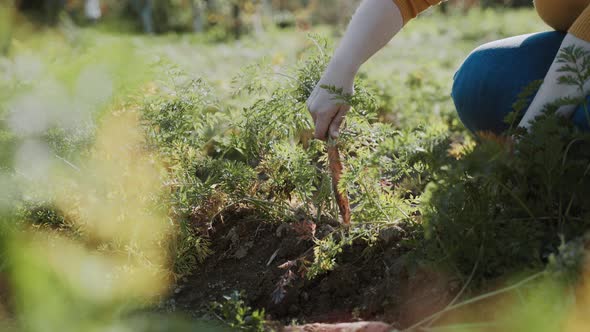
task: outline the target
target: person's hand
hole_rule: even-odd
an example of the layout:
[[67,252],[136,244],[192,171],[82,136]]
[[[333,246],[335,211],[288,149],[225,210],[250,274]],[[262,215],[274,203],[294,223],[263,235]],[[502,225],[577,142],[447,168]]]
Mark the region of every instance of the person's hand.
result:
[[325,140],[338,137],[340,127],[350,106],[344,105],[342,101],[337,100],[334,95],[325,90],[320,86],[332,86],[338,89],[342,88],[344,94],[353,94],[354,77],[359,69],[369,58],[386,45],[403,26],[404,20],[400,9],[393,0],[364,0],[355,13],[325,73],[307,101],[307,106],[313,118],[315,126],[315,138]]
[[350,109],[350,105],[345,105],[342,100],[338,100],[337,96],[322,88],[322,86],[333,86],[337,88],[342,88],[344,94],[354,94],[354,71],[345,69],[345,66],[341,66],[331,63],[307,101],[307,107],[313,119],[315,127],[314,138],[322,140],[326,140],[329,138],[337,138],[339,135],[339,131],[346,114]]
[[[518,126],[530,131],[532,122],[543,113],[547,106],[566,97],[573,99],[581,98],[585,97],[584,91],[590,88],[590,80],[578,82],[575,84],[565,84],[560,80],[564,76],[569,76],[569,73],[563,71],[564,66],[569,65],[563,63],[561,59],[562,53],[569,49],[576,49],[590,52],[590,42],[579,38],[571,34],[567,34],[563,40],[559,52],[547,73],[542,84]],[[571,118],[577,107],[574,103],[560,106],[557,110],[556,113],[567,118]],[[584,89],[580,90],[579,84],[584,85]]]

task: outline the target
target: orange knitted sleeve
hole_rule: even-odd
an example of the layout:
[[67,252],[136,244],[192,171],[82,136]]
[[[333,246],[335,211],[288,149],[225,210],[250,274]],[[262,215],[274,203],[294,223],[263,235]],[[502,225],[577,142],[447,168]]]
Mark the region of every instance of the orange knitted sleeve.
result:
[[590,41],[590,5],[588,5],[584,11],[580,15],[576,20],[572,26],[570,27],[569,32],[575,36],[586,41]]
[[432,6],[440,3],[445,0],[393,0],[398,7],[402,15],[405,24],[410,20],[414,18],[420,13]]

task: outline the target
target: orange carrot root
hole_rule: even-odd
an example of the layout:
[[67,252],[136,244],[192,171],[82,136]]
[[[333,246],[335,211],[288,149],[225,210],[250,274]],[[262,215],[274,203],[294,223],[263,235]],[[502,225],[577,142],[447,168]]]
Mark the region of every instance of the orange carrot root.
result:
[[342,192],[338,189],[340,181],[342,176],[343,170],[343,166],[340,157],[339,149],[337,144],[333,142],[329,142],[327,150],[328,154],[328,160],[332,178],[332,185],[335,195],[337,204],[339,208],[341,216],[343,220],[343,224],[347,227],[351,225],[351,211],[348,196],[346,192]]

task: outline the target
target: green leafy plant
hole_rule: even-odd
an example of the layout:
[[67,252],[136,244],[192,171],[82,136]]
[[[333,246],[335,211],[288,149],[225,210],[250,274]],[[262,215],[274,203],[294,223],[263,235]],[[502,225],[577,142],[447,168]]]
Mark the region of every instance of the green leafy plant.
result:
[[249,332],[260,332],[265,331],[265,315],[264,310],[253,310],[251,307],[247,306],[243,299],[245,296],[244,292],[235,291],[228,295],[223,297],[223,301],[219,302],[213,302],[211,305],[211,309],[220,320],[234,329]]
[[[466,275],[476,263],[476,258],[472,253],[483,247],[483,253],[477,274],[478,278],[497,276],[527,267],[537,269],[542,267],[551,253],[556,252],[562,240],[569,241],[578,237],[588,229],[590,220],[588,179],[590,137],[588,133],[579,130],[570,121],[555,114],[557,107],[572,103],[576,105],[586,102],[581,98],[573,100],[564,98],[551,105],[534,123],[529,133],[517,131],[517,141],[485,133],[479,135],[479,143],[469,149],[457,160],[449,160],[436,170],[433,181],[426,189],[421,210],[424,215],[427,235],[431,240],[432,254],[438,256],[443,252],[448,262]],[[558,57],[564,65],[561,71],[567,74],[558,80],[560,84],[579,86],[580,79],[587,79],[587,57],[578,50],[569,48],[561,51]]]

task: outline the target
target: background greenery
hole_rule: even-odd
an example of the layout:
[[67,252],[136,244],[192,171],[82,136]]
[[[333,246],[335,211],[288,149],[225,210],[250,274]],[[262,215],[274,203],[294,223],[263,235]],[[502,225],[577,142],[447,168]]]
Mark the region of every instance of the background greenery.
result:
[[[126,0],[122,1],[100,0],[104,20],[110,21],[120,29],[124,26],[121,22],[132,23],[126,28],[146,28],[142,15],[147,15],[153,27],[148,32],[191,31],[195,32],[214,31],[218,38],[238,38],[243,34],[252,32],[257,33],[270,26],[277,26],[283,28],[296,26],[305,27],[314,24],[331,24],[344,25],[358,4],[358,0],[337,1],[333,0],[239,0]],[[48,24],[57,24],[60,13],[64,12],[80,23],[85,23],[85,0],[12,0],[18,9],[38,21]],[[467,9],[479,4],[483,7],[532,7],[532,0],[452,0],[442,5],[443,10]]]

